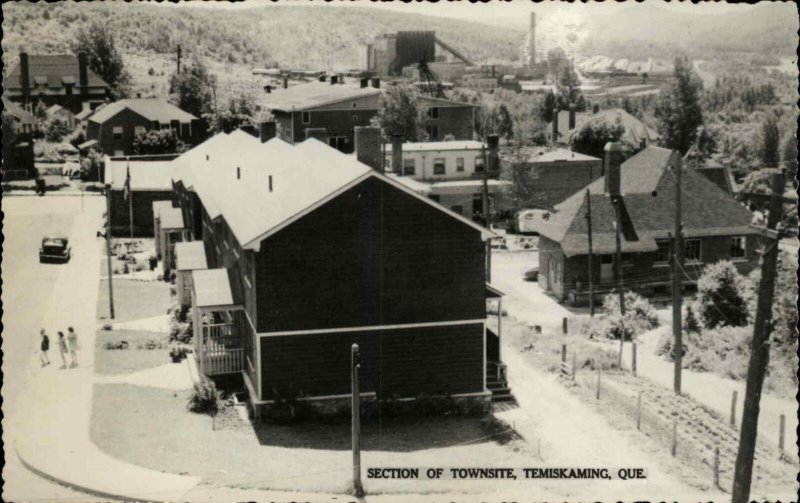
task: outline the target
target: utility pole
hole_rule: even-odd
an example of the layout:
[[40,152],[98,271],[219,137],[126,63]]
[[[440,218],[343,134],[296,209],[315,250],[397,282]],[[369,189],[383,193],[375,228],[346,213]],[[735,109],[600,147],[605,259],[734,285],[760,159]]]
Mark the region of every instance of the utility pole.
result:
[[180,45],[177,45],[177,74],[181,74],[181,62],[182,50]]
[[681,382],[683,347],[682,340],[682,283],[683,255],[682,216],[681,200],[682,192],[681,174],[682,170],[682,160],[678,156],[678,162],[675,168],[676,197],[675,202],[674,229],[672,252],[672,299],[673,305],[672,316],[674,371],[674,394],[681,395]]
[[[488,178],[488,172],[490,168],[494,171],[499,139],[497,135],[488,135],[487,140],[489,151],[488,156],[484,148],[483,190],[482,188],[482,211],[484,219],[484,224],[487,228],[491,228],[491,223],[489,203]],[[491,258],[492,252],[491,243],[491,239],[487,239],[486,244],[486,282],[491,283]]]
[[595,311],[593,289],[593,278],[592,274],[593,270],[593,258],[592,235],[591,199],[590,190],[587,187],[586,194],[586,203],[587,205],[586,216],[588,227],[588,288],[589,298],[590,316],[594,317]]
[[625,318],[625,306],[623,286],[622,252],[621,247],[621,196],[615,196],[613,200],[615,211],[615,229],[616,249],[615,270],[619,295],[621,331],[620,336],[620,346],[618,358],[618,367],[622,369],[622,363],[625,329],[624,316]]
[[360,447],[360,426],[359,379],[360,355],[358,344],[354,343],[351,347],[351,377],[352,399],[351,409],[353,469],[353,485],[354,495],[359,498],[363,497],[364,493],[361,478]]
[[783,171],[773,176],[767,227],[766,251],[764,251],[753,337],[750,348],[750,357],[747,377],[738,454],[736,459],[732,497],[732,503],[746,503],[750,501],[750,490],[760,407],[760,398],[769,357],[769,339],[772,329],[772,310],[780,235],[778,228],[782,218],[783,200],[782,196],[785,186]]
[[108,284],[109,292],[109,307],[110,319],[114,319],[115,317],[113,295],[113,277],[111,261],[111,204],[110,200],[111,196],[111,184],[106,184],[105,187],[106,191],[107,213],[106,228],[105,237],[106,241],[107,263]]

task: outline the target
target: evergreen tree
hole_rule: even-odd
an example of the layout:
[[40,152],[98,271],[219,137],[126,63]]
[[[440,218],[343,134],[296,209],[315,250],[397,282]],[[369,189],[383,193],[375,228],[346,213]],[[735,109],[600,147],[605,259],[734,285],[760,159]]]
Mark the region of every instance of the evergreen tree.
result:
[[700,101],[700,94],[702,90],[702,82],[692,69],[692,62],[686,57],[676,57],[674,65],[674,72],[675,82],[667,93],[661,92],[655,111],[655,115],[659,122],[659,128],[666,147],[679,151],[681,155],[685,154],[694,143],[697,136],[698,128],[703,125],[703,114]]
[[780,132],[778,126],[778,118],[774,113],[768,112],[762,126],[762,135],[761,160],[765,167],[777,167],[780,160],[779,150],[780,136]]
[[195,58],[191,63],[184,68],[182,72],[173,74],[170,80],[169,92],[172,96],[173,103],[179,108],[189,113],[199,117],[214,111],[213,100],[213,93],[214,77],[209,72],[205,65],[199,58]]
[[497,133],[503,138],[509,140],[514,137],[514,130],[513,121],[510,113],[505,104],[501,104],[498,108],[499,123]]
[[745,326],[748,322],[747,284],[731,261],[719,261],[705,267],[702,274],[697,283],[698,289],[696,300],[696,307],[705,327],[714,328],[727,325],[734,326]]

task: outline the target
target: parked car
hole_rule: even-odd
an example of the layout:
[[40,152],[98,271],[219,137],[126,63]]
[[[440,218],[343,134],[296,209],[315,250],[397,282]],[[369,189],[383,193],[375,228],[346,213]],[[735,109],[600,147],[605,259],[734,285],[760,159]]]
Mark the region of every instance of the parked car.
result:
[[67,238],[59,237],[46,237],[42,239],[42,243],[39,252],[39,262],[54,261],[66,262],[70,261],[71,251]]
[[532,268],[531,268],[524,271],[523,276],[525,281],[538,281],[539,267],[537,266]]

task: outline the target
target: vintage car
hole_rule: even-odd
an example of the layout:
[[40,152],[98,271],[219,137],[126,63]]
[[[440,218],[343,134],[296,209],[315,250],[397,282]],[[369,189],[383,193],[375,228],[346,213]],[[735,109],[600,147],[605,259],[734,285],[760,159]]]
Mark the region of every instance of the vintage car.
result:
[[39,262],[54,261],[67,262],[70,260],[71,250],[67,238],[59,237],[46,237],[42,239],[42,243],[39,252]]
[[540,267],[536,266],[535,267],[528,269],[523,272],[523,277],[525,281],[537,281],[538,279],[539,272],[539,268]]

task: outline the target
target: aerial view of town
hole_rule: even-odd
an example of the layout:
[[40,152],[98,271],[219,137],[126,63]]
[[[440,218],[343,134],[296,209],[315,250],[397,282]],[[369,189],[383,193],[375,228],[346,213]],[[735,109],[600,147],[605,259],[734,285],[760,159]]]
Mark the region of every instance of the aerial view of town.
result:
[[797,501],[798,489],[798,150],[798,6],[792,2],[661,2],[401,1],[83,2],[3,2],[2,7],[2,356],[3,502],[400,502]]

